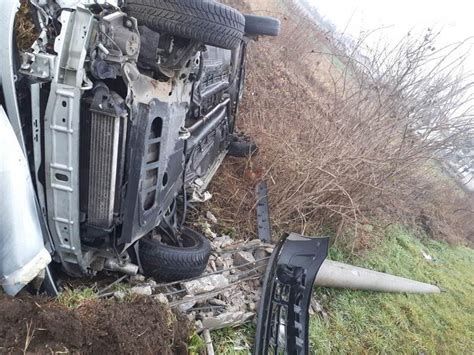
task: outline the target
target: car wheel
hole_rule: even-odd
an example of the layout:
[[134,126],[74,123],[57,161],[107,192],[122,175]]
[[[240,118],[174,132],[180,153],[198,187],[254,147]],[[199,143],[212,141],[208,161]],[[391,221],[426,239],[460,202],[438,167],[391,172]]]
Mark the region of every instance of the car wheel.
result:
[[135,17],[140,25],[144,25],[156,32],[164,32],[173,35],[205,43],[210,45],[227,49],[232,49],[238,47],[243,38],[245,25],[245,18],[240,12],[230,7],[211,0],[127,0],[126,10],[129,16]]
[[164,235],[143,238],[140,242],[139,249],[141,264],[146,275],[164,281],[177,281],[196,277],[200,275],[205,271],[211,251],[211,247],[209,241],[201,234],[189,228],[183,228],[181,236],[182,246],[176,246]]
[[248,36],[278,36],[280,32],[281,25],[280,20],[272,17],[259,16],[253,15],[245,15],[245,34]]

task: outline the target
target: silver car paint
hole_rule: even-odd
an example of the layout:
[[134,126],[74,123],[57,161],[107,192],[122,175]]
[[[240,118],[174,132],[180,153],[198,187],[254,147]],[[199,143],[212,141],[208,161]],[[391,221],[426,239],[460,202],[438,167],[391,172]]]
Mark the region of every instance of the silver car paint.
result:
[[2,218],[0,225],[0,284],[8,295],[15,295],[27,284],[46,268],[51,261],[51,257],[45,246],[38,213],[32,181],[27,160],[24,155],[11,124],[2,106],[0,106],[0,214]]

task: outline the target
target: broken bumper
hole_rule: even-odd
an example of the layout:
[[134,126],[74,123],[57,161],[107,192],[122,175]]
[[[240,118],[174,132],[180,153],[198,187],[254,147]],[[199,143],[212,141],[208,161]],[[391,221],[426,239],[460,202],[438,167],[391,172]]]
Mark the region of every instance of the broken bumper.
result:
[[255,348],[255,355],[272,354],[308,354],[308,337],[309,309],[314,281],[321,265],[327,256],[329,238],[309,238],[292,233],[283,237],[275,249],[268,265],[262,292],[259,308]]

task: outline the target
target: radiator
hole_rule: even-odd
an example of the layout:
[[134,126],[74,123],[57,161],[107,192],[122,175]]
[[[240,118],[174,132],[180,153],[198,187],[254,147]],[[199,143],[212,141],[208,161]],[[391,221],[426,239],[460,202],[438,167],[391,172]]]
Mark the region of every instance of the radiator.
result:
[[105,229],[109,229],[113,224],[117,179],[118,160],[120,145],[120,128],[121,118],[105,114],[101,112],[92,112],[90,130],[91,134],[89,172],[88,207],[88,224],[92,226]]

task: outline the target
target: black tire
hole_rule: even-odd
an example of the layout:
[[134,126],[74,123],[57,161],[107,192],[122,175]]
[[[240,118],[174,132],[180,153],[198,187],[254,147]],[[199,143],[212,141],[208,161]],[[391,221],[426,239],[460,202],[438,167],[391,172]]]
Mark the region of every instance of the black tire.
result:
[[216,2],[212,0],[127,0],[126,10],[129,16],[135,17],[140,25],[144,25],[156,32],[162,32],[198,41],[214,46],[228,49],[232,49],[237,47],[243,39],[245,24],[245,18],[240,12],[228,6]]
[[188,228],[183,228],[182,233],[183,247],[178,247],[163,243],[158,239],[146,237],[141,240],[139,250],[141,263],[146,275],[164,281],[175,281],[187,279],[199,276],[205,271],[211,251],[211,247],[209,241],[201,234]]
[[236,141],[230,144],[229,147],[228,155],[234,157],[250,157],[254,155],[258,150],[258,148],[256,144],[248,142],[244,142]]
[[278,36],[280,33],[281,24],[280,20],[272,17],[261,16],[251,15],[245,15],[245,34],[248,36]]

